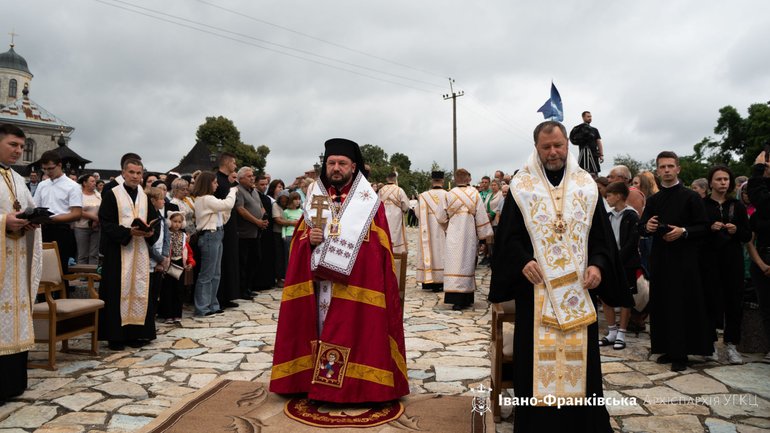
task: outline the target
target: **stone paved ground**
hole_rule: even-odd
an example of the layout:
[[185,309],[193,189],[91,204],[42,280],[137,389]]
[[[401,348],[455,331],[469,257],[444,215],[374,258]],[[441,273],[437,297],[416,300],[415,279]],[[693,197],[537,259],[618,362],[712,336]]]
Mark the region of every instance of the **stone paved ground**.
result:
[[[60,354],[58,371],[30,370],[29,390],[0,408],[0,433],[30,433],[129,432],[138,429],[175,402],[218,378],[264,381],[269,379],[277,315],[281,292],[275,289],[258,296],[253,302],[239,301],[240,305],[220,316],[202,319],[185,318],[180,326],[159,324],[158,338],[150,346],[114,353],[104,348],[98,358]],[[616,430],[631,432],[750,432],[770,431],[770,365],[756,362],[733,366],[711,362],[698,364],[680,373],[673,373],[649,359],[649,336],[644,333],[629,338],[627,350],[602,349],[606,397],[637,397],[639,405],[609,408]],[[490,370],[489,346],[491,314],[486,298],[490,273],[488,268],[480,267],[476,275],[479,287],[473,311],[455,312],[443,305],[441,294],[423,293],[416,285],[412,254],[408,274],[405,332],[410,383],[413,393],[469,394],[469,389],[481,383],[489,386]],[[498,432],[512,432],[510,416],[498,428]],[[409,229],[410,242],[413,246],[416,231]],[[31,353],[34,358],[44,357],[42,350]],[[759,360],[759,355],[745,357],[751,361]],[[504,415],[509,416],[512,408],[504,408]],[[682,404],[664,404],[673,400]]]

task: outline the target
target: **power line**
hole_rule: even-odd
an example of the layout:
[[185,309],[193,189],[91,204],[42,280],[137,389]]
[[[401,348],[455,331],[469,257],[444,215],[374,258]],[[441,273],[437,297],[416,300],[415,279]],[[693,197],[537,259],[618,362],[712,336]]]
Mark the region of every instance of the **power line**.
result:
[[317,64],[383,82],[420,91],[426,93],[434,93],[431,91],[402,83],[382,78],[334,65],[285,52],[258,44],[231,37],[203,29],[188,25],[138,11],[114,4],[109,3],[104,0],[92,0],[108,6],[151,18],[160,21],[172,24],[224,39],[234,41],[245,45],[249,45],[279,54]]
[[[305,37],[343,49],[395,65],[434,76],[444,78],[445,76],[419,68],[378,56],[356,49],[352,48],[305,33],[277,24],[258,18],[230,9],[202,0],[196,0],[199,2],[251,20],[271,26]],[[439,87],[444,87],[434,84],[430,84]]]
[[[254,40],[299,52],[369,70],[379,73],[431,85],[434,84],[411,79],[342,61],[333,58],[327,57],[262,40],[251,36],[231,31],[151,9],[120,0],[92,0],[102,4],[156,20],[235,42],[269,51],[286,56],[324,66],[382,82],[415,90],[426,93],[433,93],[433,91],[353,70],[273,48],[257,43],[218,33],[222,32],[241,37]],[[495,120],[467,106],[465,107],[474,113],[480,118],[487,120]],[[143,12],[139,9],[185,22],[180,22]],[[492,123],[514,134],[519,133],[509,129],[497,122]],[[121,3],[136,9],[128,8],[114,3]],[[205,27],[217,31],[206,30],[195,25]],[[507,125],[506,120],[501,123]],[[184,24],[186,22],[194,25]],[[477,102],[477,105],[484,105]]]
[[[523,137],[529,137],[528,132],[520,128],[516,123],[509,119],[498,111],[494,109],[483,103],[472,95],[471,96],[471,102],[477,105],[477,106],[488,114],[493,116],[497,120],[498,120],[505,125],[507,130]],[[508,127],[514,128],[509,130]]]
[[214,26],[157,10],[145,7],[121,0],[110,0],[116,3],[120,3],[131,7],[185,22],[198,26],[200,26],[221,32],[256,41],[284,49],[294,51],[303,54],[343,64],[349,66],[385,75],[404,80],[436,87],[444,87],[433,83],[383,71],[365,66],[323,55],[262,39],[249,35]]

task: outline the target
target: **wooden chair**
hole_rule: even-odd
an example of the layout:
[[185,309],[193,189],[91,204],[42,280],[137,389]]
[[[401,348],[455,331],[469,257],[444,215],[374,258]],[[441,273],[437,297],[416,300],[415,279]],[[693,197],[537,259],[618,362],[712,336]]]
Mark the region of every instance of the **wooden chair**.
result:
[[404,313],[405,294],[406,286],[407,259],[408,257],[407,252],[403,252],[399,253],[393,253],[395,267],[399,290],[399,296],[401,301],[402,313],[402,317]]
[[[35,343],[48,343],[48,363],[42,363],[28,362],[28,367],[56,370],[56,343],[62,341],[62,352],[83,353],[98,356],[98,310],[104,307],[104,302],[99,299],[93,283],[100,280],[100,276],[96,273],[63,275],[56,242],[43,243],[42,273],[38,293],[44,295],[46,301],[33,304],[32,314],[34,323]],[[87,278],[90,299],[67,299],[67,293],[64,281],[72,281],[81,278]],[[75,349],[69,348],[68,341],[71,337],[91,333],[91,350]],[[54,293],[58,293],[59,299],[54,299]]]
[[497,396],[501,393],[503,389],[512,388],[513,384],[512,378],[504,378],[503,371],[513,363],[513,326],[510,326],[510,330],[503,325],[508,322],[512,325],[515,320],[515,300],[492,304],[491,357],[491,363],[492,413],[495,424],[501,422],[501,410]]

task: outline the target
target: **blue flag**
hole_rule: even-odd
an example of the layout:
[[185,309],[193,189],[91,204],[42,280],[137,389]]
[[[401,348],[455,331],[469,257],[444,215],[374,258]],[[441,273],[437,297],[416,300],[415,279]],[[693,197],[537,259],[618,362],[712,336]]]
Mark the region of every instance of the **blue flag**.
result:
[[563,110],[562,101],[559,92],[552,81],[550,98],[536,112],[541,112],[546,120],[555,120],[561,122],[563,121]]

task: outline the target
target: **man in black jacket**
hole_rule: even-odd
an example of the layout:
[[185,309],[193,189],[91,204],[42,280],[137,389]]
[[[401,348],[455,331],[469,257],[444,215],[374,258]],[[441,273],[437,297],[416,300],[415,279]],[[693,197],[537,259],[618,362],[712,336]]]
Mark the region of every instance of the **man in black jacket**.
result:
[[[251,299],[250,297],[242,294],[240,289],[238,235],[236,218],[230,218],[224,227],[221,279],[217,296],[221,308],[230,308],[238,306],[233,300],[238,298]],[[236,157],[230,152],[224,152],[219,156],[217,176],[218,189],[213,193],[216,198],[225,199],[231,188],[238,184],[229,180],[229,176],[237,170]]]

